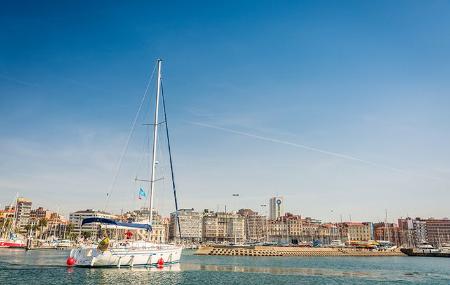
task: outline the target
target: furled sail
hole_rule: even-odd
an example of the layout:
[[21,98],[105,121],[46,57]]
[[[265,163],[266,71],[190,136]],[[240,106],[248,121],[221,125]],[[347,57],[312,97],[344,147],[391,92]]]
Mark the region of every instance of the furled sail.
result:
[[115,229],[115,227],[121,228],[140,229],[144,229],[148,231],[152,231],[152,228],[150,224],[129,223],[124,222],[120,222],[110,219],[94,217],[89,217],[91,218],[87,218],[83,219],[81,226],[92,223],[99,223],[108,225],[112,225]]

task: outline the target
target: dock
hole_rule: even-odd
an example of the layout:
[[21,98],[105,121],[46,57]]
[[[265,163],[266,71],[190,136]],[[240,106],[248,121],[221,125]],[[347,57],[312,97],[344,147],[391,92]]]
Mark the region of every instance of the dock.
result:
[[272,256],[303,256],[307,257],[311,256],[406,256],[400,250],[376,251],[364,249],[350,248],[325,248],[303,247],[273,246],[227,246],[216,245],[212,246],[205,246],[201,247],[196,251],[195,255],[205,255],[228,256],[253,256],[257,257]]

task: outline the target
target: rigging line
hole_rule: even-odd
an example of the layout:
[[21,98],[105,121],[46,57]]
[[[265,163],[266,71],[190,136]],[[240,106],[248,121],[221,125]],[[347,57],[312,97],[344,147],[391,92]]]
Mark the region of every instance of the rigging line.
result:
[[161,89],[163,108],[164,116],[167,141],[168,146],[169,158],[171,173],[172,186],[174,195],[176,214],[177,223],[178,227],[180,240],[181,243],[181,230],[178,212],[179,211],[176,190],[173,167],[172,157],[170,145],[170,141],[168,127],[168,123],[166,111],[165,99],[163,85],[161,81]]
[[[150,145],[150,138],[149,131],[144,132],[146,133],[142,147],[140,158],[137,164],[135,174],[135,178],[139,177],[140,175],[139,171],[141,170],[141,167],[144,168],[144,172],[146,173],[150,171],[149,169],[145,168],[146,167],[149,165],[145,164],[147,166],[143,167],[142,166],[143,162],[149,154],[147,151],[147,146]],[[148,127],[148,125],[144,126],[147,127]],[[144,177],[146,176],[141,176]]]
[[107,193],[107,202],[106,200],[104,211],[106,211],[108,207],[110,199],[112,195],[114,187],[117,181],[118,175],[120,171],[122,164],[123,159],[128,149],[129,143],[130,141],[136,125],[140,112],[147,96],[148,91],[154,75],[156,68],[156,64],[152,72],[149,80],[146,87],[145,91],[143,95],[137,112],[132,123],[131,129],[129,133],[125,144],[122,150],[120,158],[117,165],[116,166],[116,171],[108,192]]

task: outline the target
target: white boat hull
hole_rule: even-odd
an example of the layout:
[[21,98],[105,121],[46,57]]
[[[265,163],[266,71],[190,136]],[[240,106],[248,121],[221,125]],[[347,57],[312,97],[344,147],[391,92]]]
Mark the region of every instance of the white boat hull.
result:
[[182,248],[177,246],[167,245],[152,245],[154,246],[140,247],[127,246],[119,247],[112,247],[103,252],[95,247],[81,247],[71,250],[70,255],[75,261],[75,266],[86,267],[120,267],[147,266],[156,266],[161,258],[162,258],[165,264],[170,263],[178,263],[181,257]]

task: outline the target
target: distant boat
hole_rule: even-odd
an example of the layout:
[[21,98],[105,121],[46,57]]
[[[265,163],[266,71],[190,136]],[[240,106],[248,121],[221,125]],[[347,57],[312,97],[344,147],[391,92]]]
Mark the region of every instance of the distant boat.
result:
[[[3,225],[0,232],[0,248],[26,248],[26,241],[21,235],[16,232],[17,218],[15,209],[13,217],[6,217]],[[11,209],[14,203],[17,205],[17,195],[15,199],[11,204],[9,208]]]
[[347,246],[344,244],[346,243],[344,243],[340,240],[333,240],[331,241],[329,246],[331,247],[335,247],[339,248]]
[[443,243],[440,248],[439,248],[441,252],[445,253],[449,253],[450,255],[450,243]]
[[56,243],[56,247],[59,248],[68,248],[72,247],[72,242],[69,240],[58,240]]
[[7,238],[1,238],[0,241],[0,248],[25,248],[26,246],[26,245],[25,241],[21,238],[14,234]]
[[422,242],[414,248],[400,248],[401,252],[409,256],[433,257],[450,257],[450,247],[442,246],[444,247],[439,248],[435,248],[430,244],[426,242]]
[[[165,263],[178,263],[181,257],[182,247],[176,245],[151,243],[146,240],[135,240],[127,239],[119,241],[110,241],[105,237],[98,246],[81,246],[75,249],[72,249],[67,260],[67,264],[84,267],[116,267],[127,266],[131,267],[141,265],[151,266],[154,265],[160,266]],[[152,168],[150,183],[150,193],[149,197],[150,203],[150,212],[148,221],[137,223],[119,222],[114,220],[102,218],[87,218],[82,221],[82,225],[93,223],[98,223],[107,228],[112,229],[145,230],[148,234],[152,229],[151,222],[152,224],[154,192],[155,173],[157,161],[156,158],[158,126],[158,115],[159,101],[162,87],[161,82],[161,69],[162,61],[157,59],[157,65],[158,71],[155,114],[153,126],[153,153],[151,167]],[[178,211],[173,173],[172,162],[170,151],[170,145],[167,127],[166,129],[168,146],[175,199],[176,209]],[[161,123],[167,123],[167,118],[165,110],[164,94],[162,94],[163,106],[165,120]]]

